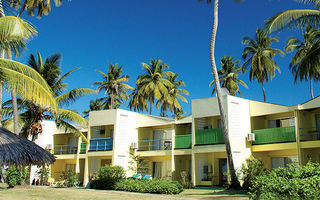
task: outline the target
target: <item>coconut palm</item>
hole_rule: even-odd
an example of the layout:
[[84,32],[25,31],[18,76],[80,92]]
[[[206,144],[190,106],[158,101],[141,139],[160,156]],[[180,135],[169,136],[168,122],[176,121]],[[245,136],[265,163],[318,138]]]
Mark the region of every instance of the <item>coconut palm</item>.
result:
[[301,41],[297,38],[291,37],[287,40],[287,44],[285,48],[285,52],[290,52],[295,51],[296,53],[292,58],[289,67],[293,74],[295,78],[295,84],[298,79],[303,80],[310,81],[310,88],[311,98],[314,99],[313,90],[313,81],[317,81],[319,78],[320,67],[320,63],[319,58],[314,58],[309,55],[314,52],[314,48],[318,48],[319,44],[318,41],[320,37],[320,30],[312,28],[309,24],[303,31],[303,41]]
[[[223,56],[221,60],[221,69],[218,70],[219,80],[219,81],[222,85],[222,87],[227,89],[231,95],[236,96],[234,95],[238,92],[241,96],[241,94],[238,83],[245,87],[247,88],[248,87],[243,81],[238,78],[239,73],[244,71],[238,60],[234,61],[234,57],[230,56]],[[212,81],[209,85],[210,88],[214,83],[214,81]],[[214,86],[212,93],[213,95],[215,91],[215,87]]]
[[[240,188],[240,184],[237,177],[233,162],[233,157],[230,144],[228,131],[226,117],[225,119],[226,113],[223,107],[220,84],[216,65],[214,53],[215,53],[215,47],[216,37],[218,25],[218,8],[219,0],[214,0],[213,20],[213,24],[211,37],[210,42],[210,60],[211,68],[214,79],[214,80],[216,87],[217,97],[221,118],[222,128],[223,130],[226,149],[228,163],[231,181],[229,187],[232,188]],[[212,1],[210,0],[205,1],[209,4]],[[238,2],[242,0],[240,0],[235,0],[235,2]],[[197,1],[201,2],[204,0],[199,0]]]
[[[170,71],[164,71],[169,68],[168,64],[163,63],[160,59],[156,60],[152,59],[149,64],[143,63],[142,64],[143,69],[145,69],[145,73],[139,76],[136,81],[137,89],[136,93],[134,93],[132,98],[136,99],[131,103],[141,103],[144,105],[147,101],[149,104],[149,109],[150,115],[152,112],[152,106],[154,105],[154,101],[160,99],[164,95],[166,99],[168,95],[168,88],[173,87],[173,84],[166,78],[174,73]],[[134,107],[138,105],[132,104],[130,105]],[[145,108],[145,106],[139,106],[142,108]],[[141,98],[144,99],[145,100],[141,100]]]
[[129,103],[129,108],[134,110],[135,111],[149,111],[148,106],[148,96],[140,90],[136,89],[128,96],[131,96]]
[[177,80],[178,74],[174,73],[170,73],[169,75],[168,73],[167,79],[172,83],[171,87],[168,87],[168,95],[162,95],[160,99],[158,100],[156,104],[156,108],[160,108],[161,106],[161,111],[163,114],[168,110],[169,110],[174,113],[174,117],[178,117],[182,108],[179,102],[179,100],[188,103],[187,99],[182,95],[189,95],[189,92],[186,90],[181,88],[181,86],[185,86],[185,82],[181,80]]
[[123,83],[128,81],[130,77],[127,75],[122,75],[122,67],[124,66],[118,66],[117,62],[116,64],[109,64],[109,70],[107,74],[99,70],[96,70],[102,75],[103,81],[97,81],[92,85],[97,86],[96,92],[97,90],[98,94],[99,92],[104,91],[104,96],[108,95],[108,98],[100,99],[104,101],[104,105],[110,109],[114,109],[119,108],[120,104],[124,104],[124,102],[123,101],[128,99],[128,90],[132,90],[135,88],[133,88],[127,84]]
[[89,117],[89,113],[92,111],[94,111],[103,110],[103,106],[101,100],[102,99],[94,99],[96,100],[91,100],[89,105],[89,109],[84,110],[82,113],[84,116],[84,118],[88,118]]
[[[41,123],[43,119],[54,119],[58,127],[63,128],[68,132],[78,133],[87,141],[84,135],[71,123],[75,123],[78,125],[86,127],[87,125],[87,120],[80,116],[77,112],[63,108],[65,106],[76,101],[79,98],[87,94],[95,93],[95,90],[84,88],[78,88],[65,92],[67,85],[64,81],[72,72],[78,69],[77,67],[62,75],[60,66],[61,54],[55,54],[47,58],[44,63],[39,51],[37,52],[38,58],[37,60],[31,53],[29,60],[29,65],[35,70],[41,74],[53,92],[55,99],[58,104],[58,108],[55,110],[51,110],[47,108],[44,108],[30,101],[19,99],[18,102],[19,107],[22,111],[19,116],[23,125],[21,133],[27,138],[31,136],[33,141],[37,138],[38,134],[42,134],[42,128]],[[5,113],[6,119],[2,124],[9,126],[12,120],[10,110],[12,110],[12,101],[8,101],[3,104]]]
[[267,31],[257,28],[256,33],[254,38],[248,37],[244,37],[242,40],[242,44],[246,45],[242,54],[242,57],[245,61],[243,65],[244,69],[250,68],[249,77],[250,81],[255,79],[261,84],[264,98],[264,102],[266,102],[266,97],[265,93],[264,82],[267,82],[272,79],[275,75],[276,69],[280,74],[280,69],[277,64],[273,59],[277,54],[284,55],[284,53],[279,49],[271,48],[271,44],[274,42],[278,42],[278,37],[274,37],[268,36]]
[[299,26],[303,26],[307,24],[311,24],[314,26],[319,26],[320,14],[320,0],[299,0],[297,1],[302,2],[306,4],[312,4],[316,9],[317,10],[309,9],[297,9],[289,10],[282,12],[279,13],[268,19],[266,25],[267,29],[271,32],[284,29],[284,28],[292,26],[295,27]]

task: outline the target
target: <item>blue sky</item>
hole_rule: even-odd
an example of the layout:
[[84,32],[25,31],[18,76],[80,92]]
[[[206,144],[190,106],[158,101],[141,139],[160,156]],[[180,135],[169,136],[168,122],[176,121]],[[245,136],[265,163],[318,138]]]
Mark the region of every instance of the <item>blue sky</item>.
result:
[[[209,52],[209,43],[213,18],[213,7],[204,3],[199,3],[195,0],[89,0],[74,0],[70,2],[66,0],[60,8],[53,7],[52,11],[49,16],[45,16],[41,19],[31,18],[25,14],[22,16],[36,26],[39,33],[37,37],[28,43],[28,48],[17,60],[26,63],[28,55],[39,50],[43,57],[56,53],[63,54],[62,69],[65,73],[74,67],[81,67],[81,69],[73,73],[66,81],[70,83],[69,88],[82,87],[91,87],[93,82],[101,78],[95,70],[98,69],[106,72],[108,63],[118,63],[124,66],[124,73],[131,76],[129,84],[135,87],[135,80],[143,71],[140,62],[148,62],[152,59],[159,58],[170,65],[170,70],[179,74],[180,79],[185,80],[186,88],[191,94],[187,97],[189,104],[182,104],[187,113],[191,113],[191,99],[205,98],[211,96],[211,89],[207,88],[212,78],[210,71]],[[244,46],[240,43],[243,36],[253,36],[257,27],[263,26],[265,20],[278,12],[294,8],[305,8],[306,6],[293,0],[246,0],[241,3],[236,3],[232,0],[220,0],[219,23],[216,48],[216,62],[220,65],[220,58],[225,55],[231,55],[240,60]],[[291,73],[288,68],[292,54],[288,54],[284,57],[278,56],[275,59],[281,70],[271,82],[265,84],[266,89],[267,101],[273,103],[289,105],[301,103],[310,99],[309,84],[304,82],[295,84]],[[255,82],[249,82],[248,73],[239,77],[249,85],[248,89],[241,87],[243,97],[249,99],[263,101],[261,86]],[[273,35],[280,37],[280,42],[273,46],[283,49],[286,39],[290,36],[300,36],[300,30],[291,29]],[[103,95],[87,95],[70,107],[80,112],[87,108],[90,100]],[[320,93],[319,83],[314,83],[314,90],[315,96]],[[152,114],[159,114],[155,110]]]

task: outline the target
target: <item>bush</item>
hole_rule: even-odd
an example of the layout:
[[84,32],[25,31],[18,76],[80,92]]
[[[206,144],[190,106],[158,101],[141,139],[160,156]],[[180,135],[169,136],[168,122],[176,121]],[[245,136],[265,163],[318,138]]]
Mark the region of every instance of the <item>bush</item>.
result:
[[50,169],[46,167],[42,166],[44,167],[42,167],[36,172],[40,179],[40,183],[41,185],[45,185],[48,184],[48,180],[50,172]]
[[113,166],[105,165],[105,166],[100,168],[98,172],[93,178],[91,181],[91,188],[94,189],[114,189],[114,186],[117,181],[124,178],[125,177],[125,173],[122,167],[118,166]]
[[251,158],[246,160],[246,165],[244,164],[243,163],[241,171],[243,175],[243,189],[248,190],[251,186],[252,188],[252,184],[256,179],[259,176],[265,175],[267,172],[267,170],[263,164],[262,161],[259,160],[254,158]]
[[14,186],[22,184],[21,183],[21,174],[19,170],[14,166],[10,166],[9,169],[6,170],[5,175],[6,175],[5,182],[8,184],[9,188],[13,188]]
[[274,169],[268,174],[257,177],[252,186],[249,193],[251,199],[288,199],[318,199],[320,195],[320,163],[313,163],[309,162],[306,166],[299,167],[294,164],[289,165],[284,168],[278,168]]
[[63,171],[60,176],[60,180],[63,181],[65,181],[64,186],[71,187],[75,185],[78,181],[77,175],[74,170],[70,170],[72,169],[64,171]]
[[178,182],[174,182],[162,179],[145,180],[133,179],[122,179],[118,181],[117,181],[115,185],[115,189],[117,190],[133,192],[149,193],[168,194],[178,194],[182,192],[183,190],[183,186]]

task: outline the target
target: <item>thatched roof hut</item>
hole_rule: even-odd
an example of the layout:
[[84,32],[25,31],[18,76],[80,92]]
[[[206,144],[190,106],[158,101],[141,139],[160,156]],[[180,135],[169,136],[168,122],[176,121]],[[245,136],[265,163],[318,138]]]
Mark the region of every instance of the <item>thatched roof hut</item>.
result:
[[0,128],[0,165],[10,165],[15,164],[21,166],[35,165],[42,166],[47,164],[51,164],[55,161],[55,157],[50,153],[39,146],[33,142],[28,140],[27,139],[15,134],[4,128]]

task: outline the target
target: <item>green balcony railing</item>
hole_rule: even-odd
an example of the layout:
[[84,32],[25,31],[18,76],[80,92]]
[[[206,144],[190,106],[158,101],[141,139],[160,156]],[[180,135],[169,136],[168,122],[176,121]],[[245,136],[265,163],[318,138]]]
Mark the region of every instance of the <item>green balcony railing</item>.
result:
[[176,135],[175,138],[175,149],[190,149],[192,145],[192,135],[190,134],[186,135]]
[[255,142],[252,143],[254,144],[267,144],[278,143],[291,142],[295,142],[296,140],[296,135],[295,126],[291,126],[287,127],[271,128],[265,129],[253,130],[253,133],[255,133]]
[[80,150],[80,154],[85,154],[86,152],[86,144],[84,141],[82,144],[81,142]]
[[223,132],[221,128],[217,128],[215,129],[196,130],[195,133],[195,145],[201,145],[218,144],[222,144],[224,143],[224,139]]

